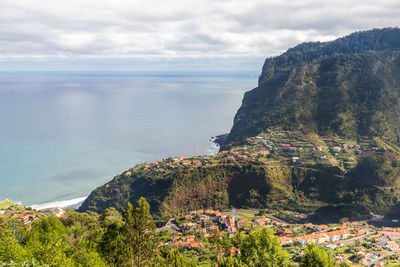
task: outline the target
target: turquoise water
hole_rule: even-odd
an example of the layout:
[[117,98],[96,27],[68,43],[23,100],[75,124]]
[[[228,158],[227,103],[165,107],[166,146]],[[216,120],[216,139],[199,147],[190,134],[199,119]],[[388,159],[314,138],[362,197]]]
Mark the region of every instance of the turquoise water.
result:
[[141,162],[159,160],[170,156],[204,154],[212,152],[209,141],[210,137],[230,131],[234,115],[239,107],[244,92],[256,86],[256,73],[182,73],[118,72],[54,73],[0,73],[0,200],[6,198],[28,205],[53,201],[71,199],[86,196],[96,187],[108,181],[115,175]]

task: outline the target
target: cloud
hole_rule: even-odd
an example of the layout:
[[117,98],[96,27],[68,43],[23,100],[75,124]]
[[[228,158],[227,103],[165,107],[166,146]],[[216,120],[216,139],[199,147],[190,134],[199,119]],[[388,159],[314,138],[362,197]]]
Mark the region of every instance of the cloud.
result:
[[328,1],[306,0],[281,1],[275,0],[219,0],[194,0],[190,1],[178,0],[161,1],[149,0],[145,1],[135,0],[85,0],[5,0],[0,2],[0,61],[5,62],[17,58],[136,58],[158,59],[222,57],[265,57],[278,54],[302,41],[331,40],[358,30],[400,25],[400,2],[396,0],[363,0],[334,0]]

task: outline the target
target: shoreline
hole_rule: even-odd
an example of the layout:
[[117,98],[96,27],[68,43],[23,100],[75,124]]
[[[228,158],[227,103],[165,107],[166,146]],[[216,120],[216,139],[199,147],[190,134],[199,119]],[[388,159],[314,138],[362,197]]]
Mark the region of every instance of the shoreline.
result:
[[87,197],[88,196],[84,197],[81,197],[67,200],[63,200],[48,202],[43,203],[39,204],[35,204],[27,206],[28,207],[29,207],[36,210],[40,210],[45,209],[58,207],[59,208],[70,208],[76,210],[80,207],[83,202]]
[[[86,197],[81,197],[72,199],[64,200],[59,200],[37,204],[28,205],[25,207],[29,207],[36,210],[39,210],[51,208],[70,208],[76,210],[78,210],[82,204],[87,198],[89,196],[84,196]],[[220,149],[221,145],[225,139],[227,135],[228,134],[225,134],[216,136],[210,138],[209,143],[210,143],[210,147],[207,152],[210,152],[207,154],[211,154],[218,153]]]

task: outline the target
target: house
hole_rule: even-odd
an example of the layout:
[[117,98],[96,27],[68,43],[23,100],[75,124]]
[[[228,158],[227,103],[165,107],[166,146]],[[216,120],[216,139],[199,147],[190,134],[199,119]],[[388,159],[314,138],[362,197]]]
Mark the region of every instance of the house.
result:
[[218,226],[214,225],[212,225],[208,227],[210,230],[218,230]]
[[313,228],[313,224],[311,223],[307,223],[303,225],[305,228]]
[[228,251],[229,254],[239,254],[240,256],[241,252],[240,249],[235,247],[231,247]]
[[322,231],[326,231],[330,229],[330,227],[326,225],[321,225],[317,227],[317,230],[321,232]]
[[292,236],[293,233],[292,232],[290,229],[283,229],[279,231],[279,235],[284,236]]
[[286,149],[286,150],[290,152],[294,152],[298,149],[295,147],[291,147],[293,146],[289,147]]
[[329,237],[328,241],[333,242],[340,240],[343,240],[349,237],[350,236],[350,232],[347,230],[336,230],[338,231],[326,232],[324,234]]
[[291,161],[293,162],[291,163],[295,163],[298,162],[300,158],[298,157],[292,157]]
[[204,212],[207,214],[212,215],[213,211],[214,210],[208,209]]
[[197,160],[193,160],[193,165],[196,167],[202,166],[202,165],[201,161]]
[[378,234],[384,235],[388,237],[392,240],[395,240],[400,239],[400,232],[396,232],[384,231],[378,231]]
[[184,218],[187,219],[192,219],[193,218],[192,215],[185,215]]
[[259,151],[257,154],[261,156],[266,156],[270,153],[269,152],[268,150],[261,150],[263,151]]
[[294,242],[293,238],[285,237],[279,237],[278,240],[281,244],[289,244]]
[[197,226],[197,224],[192,222],[185,222],[187,223],[183,223],[183,224],[179,226],[182,228],[191,228]]
[[385,245],[384,248],[390,251],[394,251],[399,250],[399,246],[400,248],[399,244],[395,243],[397,242],[392,241],[388,241]]
[[270,219],[266,218],[259,218],[254,221],[260,225],[264,225],[269,222],[270,222]]
[[191,242],[193,243],[189,243],[188,247],[191,248],[204,248],[204,245],[200,244],[202,243],[195,242]]
[[182,159],[181,164],[185,166],[191,164],[191,161],[187,160],[183,160]]
[[17,219],[22,222],[26,225],[32,223],[32,221],[36,219],[37,218],[36,215],[32,214],[25,214],[21,216]]
[[320,244],[328,241],[329,239],[329,237],[324,233],[325,234],[319,233],[315,233],[310,235],[302,236],[298,237],[298,242],[303,246],[310,242],[314,242],[316,244]]
[[332,150],[334,153],[339,153],[341,150],[341,148],[339,147],[333,147]]

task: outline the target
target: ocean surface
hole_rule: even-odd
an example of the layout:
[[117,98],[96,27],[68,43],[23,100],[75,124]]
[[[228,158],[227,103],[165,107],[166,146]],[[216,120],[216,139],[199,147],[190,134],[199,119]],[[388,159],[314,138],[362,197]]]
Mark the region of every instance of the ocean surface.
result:
[[3,72],[0,76],[0,200],[7,198],[25,205],[41,204],[51,202],[75,204],[74,200],[81,200],[95,188],[110,180],[117,174],[141,162],[147,162],[180,155],[202,155],[215,152],[216,147],[209,141],[211,137],[228,132],[232,126],[234,116],[241,103],[244,92],[255,87],[257,83],[257,73],[249,72],[191,73],[187,72],[166,72],[162,73],[144,72],[28,72],[9,73]]

